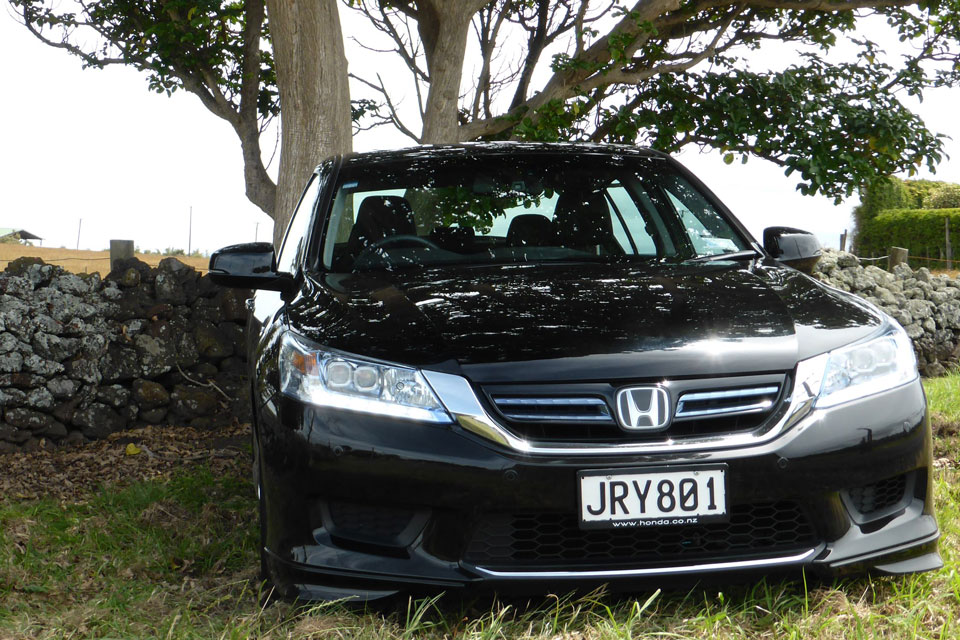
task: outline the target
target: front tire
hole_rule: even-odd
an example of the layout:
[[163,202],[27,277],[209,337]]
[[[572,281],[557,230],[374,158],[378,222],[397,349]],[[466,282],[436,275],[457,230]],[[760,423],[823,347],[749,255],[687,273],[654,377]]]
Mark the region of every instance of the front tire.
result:
[[260,567],[259,572],[259,579],[262,586],[264,602],[273,597],[275,590],[275,584],[270,572],[268,559],[266,551],[267,531],[265,499],[262,483],[262,457],[260,453],[260,448],[255,427],[252,436],[252,472],[258,505],[259,529],[259,542],[258,546]]

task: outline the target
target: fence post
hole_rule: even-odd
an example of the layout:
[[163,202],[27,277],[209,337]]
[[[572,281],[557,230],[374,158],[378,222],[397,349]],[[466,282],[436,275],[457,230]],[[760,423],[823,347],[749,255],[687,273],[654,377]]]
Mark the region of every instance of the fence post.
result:
[[130,240],[118,240],[110,239],[110,270],[113,271],[117,260],[134,258],[134,241]]
[[894,247],[890,247],[888,254],[888,270],[892,271],[896,264],[907,263],[909,252],[907,248]]
[[952,247],[950,238],[949,217],[945,217],[945,240],[946,266],[947,270],[953,270],[952,257],[953,259]]

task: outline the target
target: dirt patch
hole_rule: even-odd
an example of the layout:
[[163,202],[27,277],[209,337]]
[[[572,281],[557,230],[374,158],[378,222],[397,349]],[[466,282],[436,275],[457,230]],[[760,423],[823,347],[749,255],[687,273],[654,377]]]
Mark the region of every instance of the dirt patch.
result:
[[147,427],[118,432],[101,441],[72,448],[64,447],[50,451],[42,450],[27,454],[15,453],[0,455],[0,499],[27,499],[52,498],[61,502],[82,500],[103,485],[123,485],[164,476],[174,469],[187,465],[203,464],[217,474],[249,464],[248,445],[251,430],[248,424],[238,424],[214,430],[200,430],[187,427]]
[[159,527],[167,526],[171,523],[177,523],[188,520],[193,517],[193,513],[173,501],[165,500],[150,504],[140,515],[140,520],[143,525]]
[[934,439],[940,439],[954,437],[960,434],[960,425],[955,421],[947,419],[942,414],[935,412],[931,412],[931,426]]
[[930,415],[930,421],[933,438],[934,467],[939,469],[952,468],[960,468],[960,457],[957,456],[957,452],[960,448],[960,422],[947,418],[939,412],[932,411]]
[[307,640],[333,639],[349,637],[357,631],[360,625],[359,621],[355,618],[340,614],[327,614],[321,606],[315,614],[302,617],[293,627],[291,637]]

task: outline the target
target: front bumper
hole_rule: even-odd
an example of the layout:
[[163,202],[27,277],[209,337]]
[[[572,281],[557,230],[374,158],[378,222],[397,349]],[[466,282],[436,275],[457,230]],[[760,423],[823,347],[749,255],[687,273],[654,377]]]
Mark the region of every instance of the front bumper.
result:
[[[436,426],[304,406],[286,398],[272,397],[259,405],[257,432],[261,454],[267,562],[271,577],[285,593],[313,600],[352,596],[371,600],[405,590],[448,590],[477,587],[534,592],[609,583],[614,589],[672,582],[703,576],[805,569],[828,575],[865,572],[904,573],[941,567],[936,548],[938,531],[932,505],[931,441],[922,388],[917,381],[897,389],[830,409],[814,411],[773,440],[754,446],[624,455],[540,455],[516,451],[455,426]],[[727,493],[731,509],[741,513],[728,524],[705,527],[667,527],[640,537],[618,529],[614,545],[603,531],[586,534],[577,529],[577,471],[723,462],[727,465]],[[902,493],[870,513],[861,513],[855,496],[864,496],[863,489]]]

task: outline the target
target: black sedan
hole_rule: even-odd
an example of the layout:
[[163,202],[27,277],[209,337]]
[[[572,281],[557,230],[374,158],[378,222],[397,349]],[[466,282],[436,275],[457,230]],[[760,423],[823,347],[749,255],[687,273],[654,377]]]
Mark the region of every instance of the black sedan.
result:
[[615,590],[713,576],[805,569],[828,576],[867,572],[899,574],[939,568],[938,529],[932,506],[931,439],[925,400],[910,341],[897,323],[868,303],[807,276],[820,252],[813,236],[785,227],[769,228],[761,246],[698,179],[662,153],[620,147],[491,143],[348,155],[321,163],[308,184],[276,256],[268,243],[228,247],[213,255],[210,272],[223,284],[259,289],[251,303],[250,356],[254,415],[254,464],[260,508],[263,574],[284,594],[309,599],[376,599],[404,591],[473,588],[534,592],[608,583]]

